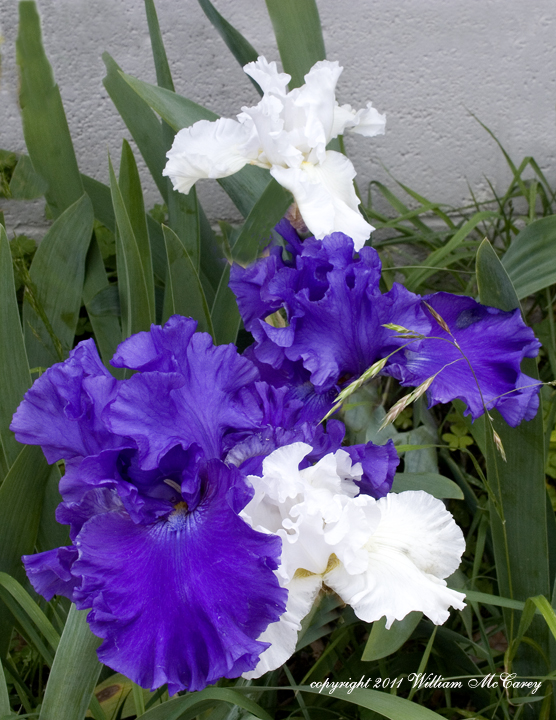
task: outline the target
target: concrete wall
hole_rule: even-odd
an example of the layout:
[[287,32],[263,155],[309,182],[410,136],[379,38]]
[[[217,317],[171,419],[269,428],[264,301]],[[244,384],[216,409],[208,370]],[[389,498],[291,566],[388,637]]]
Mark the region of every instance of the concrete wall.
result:
[[[319,0],[328,58],[338,60],[345,69],[338,86],[338,99],[359,108],[369,100],[388,116],[387,135],[375,139],[351,137],[346,144],[356,167],[361,190],[374,178],[395,186],[387,172],[429,198],[456,206],[467,202],[467,181],[481,198],[489,195],[485,175],[501,190],[510,178],[502,153],[470,113],[474,114],[492,129],[516,161],[532,154],[551,181],[556,185],[555,121],[556,81],[555,4],[550,0],[533,0],[527,5],[520,0],[429,0]],[[125,129],[102,85],[104,69],[100,54],[107,49],[127,72],[154,83],[151,54],[142,0],[37,0],[43,20],[44,43],[60,87],[81,170],[106,182],[108,150],[116,161]],[[157,9],[178,92],[221,114],[234,117],[242,105],[256,103],[257,94],[194,0],[157,0]],[[17,1],[0,0],[0,30],[3,36],[0,99],[0,147],[23,152],[24,148],[17,106],[17,72],[14,47],[17,30]],[[269,59],[279,59],[264,0],[214,0],[217,9]],[[3,203],[10,229],[22,230],[45,223],[41,203],[21,205],[12,201]],[[200,196],[210,218],[238,218],[232,205],[212,180],[201,184]],[[158,202],[157,193],[144,171],[147,204]]]

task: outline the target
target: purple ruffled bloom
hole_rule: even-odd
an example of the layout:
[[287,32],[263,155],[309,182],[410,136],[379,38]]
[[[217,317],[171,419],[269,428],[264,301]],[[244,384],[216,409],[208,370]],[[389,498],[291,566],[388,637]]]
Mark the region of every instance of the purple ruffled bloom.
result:
[[48,600],[55,594],[67,595],[80,608],[91,608],[88,619],[93,631],[105,640],[98,652],[101,661],[145,687],[156,688],[167,682],[171,694],[182,689],[199,690],[222,677],[236,677],[253,668],[267,645],[256,638],[283,613],[287,596],[274,575],[281,552],[280,538],[256,532],[238,516],[253,493],[239,470],[220,461],[226,451],[226,434],[246,431],[256,426],[258,407],[251,386],[259,374],[249,361],[238,356],[233,346],[214,348],[207,336],[195,333],[195,322],[184,318],[172,318],[166,326],[131,338],[119,347],[116,363],[144,371],[126,381],[115,381],[103,367],[90,340],[77,347],[66,362],[49,369],[31,388],[15,415],[11,426],[19,440],[43,446],[50,461],[66,458],[66,472],[59,486],[63,500],[56,513],[59,521],[70,525],[71,546],[23,558],[32,583]]
[[[437,403],[447,403],[457,398],[465,401],[473,420],[483,414],[485,404],[488,411],[496,408],[508,424],[515,427],[523,420],[531,420],[538,411],[540,382],[521,372],[521,362],[526,357],[537,357],[540,346],[531,329],[524,324],[519,308],[509,312],[481,305],[471,298],[440,292],[423,298],[422,309],[430,318],[431,328],[429,335],[439,339],[426,339],[408,347],[403,351],[393,356],[385,371],[400,381],[402,385],[416,386],[438,373],[428,391],[429,407]],[[433,317],[425,303],[431,306],[451,331],[447,333]]]
[[[273,247],[269,255],[248,268],[232,267],[230,282],[246,327],[256,340],[250,352],[259,364],[301,387],[306,383],[302,371],[307,373],[315,395],[323,396],[355,379],[378,360],[391,355],[382,373],[394,375],[404,385],[417,386],[440,371],[428,390],[429,406],[459,398],[464,400],[474,420],[484,412],[483,398],[488,409],[496,407],[511,426],[533,417],[537,409],[540,383],[520,372],[521,359],[536,356],[540,346],[533,333],[524,323],[518,310],[509,313],[480,305],[470,298],[442,293],[423,298],[396,284],[385,294],[379,288],[381,264],[375,249],[365,247],[355,255],[352,239],[337,232],[320,241],[310,238],[302,242],[286,220],[276,227],[286,241],[285,248]],[[405,327],[428,338],[410,341],[383,326],[390,323]],[[441,328],[428,310],[425,301],[435,307],[451,329],[452,338]],[[451,341],[455,338],[472,365],[480,385],[479,389],[468,364],[454,345],[434,338],[443,336]]]

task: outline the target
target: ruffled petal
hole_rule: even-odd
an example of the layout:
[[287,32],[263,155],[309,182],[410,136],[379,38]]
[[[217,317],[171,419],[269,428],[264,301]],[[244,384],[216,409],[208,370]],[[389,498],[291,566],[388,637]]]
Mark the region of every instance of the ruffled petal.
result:
[[370,442],[364,445],[347,446],[343,448],[349,455],[353,463],[361,463],[362,472],[360,478],[355,481],[362,494],[367,494],[377,499],[385,496],[390,492],[396,470],[400,460],[393,442],[391,439],[381,447]]
[[54,595],[62,595],[73,601],[74,590],[80,583],[80,578],[72,575],[71,570],[78,556],[77,550],[73,546],[54,549],[33,555],[24,555],[22,558],[27,575],[35,591],[50,601]]
[[359,202],[353,186],[353,179],[356,173],[351,161],[339,152],[327,151],[324,161],[317,164],[305,163],[298,169],[275,166],[271,167],[271,174],[276,180],[293,194],[306,225],[316,238],[320,239],[335,232],[343,232],[353,239],[356,251],[361,249],[369,237],[374,228],[364,220],[358,209]]
[[111,364],[119,368],[123,367],[143,372],[153,371],[168,372],[181,372],[187,367],[187,349],[197,328],[197,321],[178,315],[173,315],[163,326],[151,325],[150,331],[136,333],[121,343],[118,347],[112,359]]
[[358,111],[355,116],[355,125],[349,129],[351,132],[362,135],[366,137],[371,137],[384,134],[385,132],[386,116],[378,112],[373,106],[370,101],[365,108]]
[[336,137],[341,134],[346,130],[369,137],[384,134],[385,130],[386,119],[385,115],[381,114],[373,107],[370,101],[365,108],[356,111],[348,104],[342,106],[336,105],[334,113],[334,122],[333,126],[332,137]]
[[115,437],[102,420],[102,412],[116,394],[119,382],[111,376],[101,362],[93,340],[85,340],[76,347],[65,362],[56,364],[47,370],[26,393],[14,416],[10,427],[19,442],[41,446],[49,463],[63,459],[68,460],[94,454],[107,447],[114,447],[123,442],[121,437]]
[[322,577],[318,575],[303,575],[292,579],[285,587],[288,592],[288,599],[285,612],[281,616],[278,622],[270,624],[260,637],[259,641],[271,644],[262,654],[255,669],[249,672],[244,673],[243,677],[250,679],[255,679],[272,670],[279,668],[293,655],[297,642],[302,620],[310,611],[322,585]]
[[244,72],[257,82],[264,94],[286,95],[287,87],[291,79],[290,75],[278,71],[276,62],[273,61],[269,63],[264,56],[259,56],[257,60],[247,64],[243,68]]
[[[232,428],[236,431],[256,428],[260,419],[260,410],[251,391],[245,390],[246,386],[258,378],[257,370],[247,359],[240,357],[234,345],[213,346],[210,334],[194,333],[187,344],[174,341],[177,320],[173,319],[162,328],[155,329],[156,351],[152,350],[152,342],[143,337],[139,340],[148,350],[145,357],[149,366],[176,370],[146,372],[133,376],[123,384],[115,400],[111,405],[107,421],[114,432],[131,434],[139,448],[142,467],[146,470],[157,467],[161,457],[178,443],[185,449],[195,442],[203,451],[207,458],[221,458],[223,451],[223,436]],[[141,362],[137,355],[133,355],[135,364]],[[166,332],[169,338],[163,340]]]
[[301,87],[292,91],[293,104],[300,110],[304,119],[304,133],[309,148],[317,148],[321,145],[323,152],[329,140],[333,137],[332,132],[334,124],[335,96],[335,90],[337,82],[343,70],[337,61],[330,61],[324,60],[316,63],[304,77],[305,84]]
[[170,515],[150,525],[136,525],[125,513],[111,512],[93,517],[84,526],[76,542],[79,558],[71,572],[84,578],[75,600],[80,608],[93,608],[87,617],[93,632],[106,640],[98,651],[101,661],[145,687],[153,689],[167,683],[172,694],[181,689],[199,690],[223,677],[232,678],[254,668],[265,645],[257,639],[270,623],[276,621],[285,608],[286,591],[280,588],[274,573],[280,553],[280,539],[257,533],[238,517],[228,502],[229,493],[240,480],[238,471],[214,460],[207,469],[202,500],[194,512],[188,512],[185,503],[179,503]]
[[[509,312],[481,305],[469,297],[439,293],[423,298],[442,318],[450,330],[451,336],[433,319],[425,305],[421,305],[431,321],[431,335],[441,339],[427,339],[409,346],[404,351],[393,356],[385,372],[397,378],[404,385],[418,385],[438,372],[428,391],[429,405],[450,402],[457,397],[468,405],[466,412],[475,419],[484,413],[483,398],[488,410],[496,407],[509,425],[515,426],[523,420],[530,420],[538,410],[540,382],[522,373],[520,367],[523,358],[537,356],[540,345],[532,330],[525,325],[519,309]],[[461,350],[454,346],[454,338]]]
[[254,158],[246,155],[246,146],[251,136],[251,130],[246,126],[232,119],[222,118],[212,122],[205,120],[198,121],[191,126],[180,130],[175,137],[172,147],[167,154],[168,161],[162,175],[170,177],[174,189],[187,194],[196,181],[202,178],[222,178],[236,173]]
[[344,565],[339,564],[327,572],[325,581],[328,586],[337,592],[344,601],[352,606],[357,616],[366,622],[372,622],[385,616],[389,628],[394,620],[402,620],[410,611],[421,611],[436,624],[441,624],[448,618],[450,605],[461,610],[464,606],[464,595],[446,587],[444,579],[457,569],[466,544],[463,535],[442,502],[422,491],[391,494],[375,502],[370,498],[357,497],[368,517],[368,539],[364,546],[368,557],[368,566],[364,573],[350,574]]

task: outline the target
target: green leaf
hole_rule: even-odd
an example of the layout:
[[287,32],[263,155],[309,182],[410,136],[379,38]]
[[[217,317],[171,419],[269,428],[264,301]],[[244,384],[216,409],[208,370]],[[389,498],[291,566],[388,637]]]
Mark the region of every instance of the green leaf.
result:
[[53,224],[39,245],[29,271],[31,287],[24,300],[23,313],[25,340],[31,367],[48,367],[54,362],[62,360],[72,347],[82,299],[86,257],[92,234],[93,220],[93,210],[88,196],[83,194],[80,199],[64,211]]
[[392,491],[397,493],[410,490],[422,490],[440,499],[448,498],[462,500],[464,497],[462,491],[456,483],[440,474],[428,472],[408,472],[406,473],[396,473],[392,487]]
[[213,700],[226,703],[243,708],[262,720],[272,720],[271,716],[254,701],[233,689],[209,687],[199,692],[190,693],[185,696],[173,699],[148,711],[142,716],[143,720],[177,720],[189,709],[207,700]]
[[463,590],[467,600],[470,602],[474,602],[499,607],[522,611],[525,606],[525,602],[480,592],[467,590]]
[[198,331],[214,333],[209,310],[199,277],[185,248],[176,234],[169,228],[163,225],[163,230],[168,260],[168,269],[166,282],[163,317],[164,323],[172,314],[178,314],[193,318],[198,321]]
[[147,83],[120,71],[120,76],[135,92],[141,98],[167,122],[176,132],[182,128],[187,127],[200,120],[207,120],[212,121],[217,120],[219,116],[215,113],[194,102],[179,95],[171,90]]
[[556,241],[556,216],[552,215],[535,221],[523,229],[515,238],[502,259],[502,263],[506,270],[515,288],[518,298],[522,299],[538,291],[556,283],[556,254],[554,248]]
[[83,720],[96,684],[102,666],[95,653],[102,640],[92,634],[86,621],[89,610],[78,611],[72,604],[48,680],[43,703],[40,711],[39,720]]
[[429,255],[424,263],[428,267],[421,269],[416,269],[409,275],[405,283],[406,287],[412,291],[415,292],[425,280],[437,271],[429,268],[440,267],[447,256],[460,246],[479,223],[491,217],[495,217],[497,214],[491,211],[483,211],[474,214],[453,236],[449,241],[440,248]]
[[122,150],[119,175],[119,186],[122,197],[137,245],[144,276],[150,312],[154,323],[154,293],[153,272],[151,251],[140,179],[133,153],[128,142],[124,139],[122,145]]
[[2,372],[0,387],[0,442],[3,453],[9,467],[14,462],[21,449],[9,427],[14,412],[31,384],[31,380],[18,309],[12,267],[12,258],[8,240],[3,226],[0,226],[0,365]]
[[397,651],[411,636],[423,616],[421,612],[411,612],[403,619],[399,621],[394,621],[390,629],[386,629],[386,619],[383,618],[373,623],[370,635],[362,655],[362,661],[372,661],[381,659],[390,655]]
[[62,502],[62,498],[59,489],[61,477],[60,471],[57,465],[51,465],[50,471],[45,488],[40,523],[36,543],[37,551],[42,552],[56,548],[70,545],[71,541],[69,537],[69,526],[60,524],[56,519],[55,515],[58,505]]
[[[205,14],[222,38],[234,57],[242,67],[249,63],[257,60],[259,54],[251,44],[245,39],[241,33],[237,30],[220,14],[209,0],[198,0],[199,3]],[[252,78],[249,78],[259,93],[262,94],[260,87]]]
[[174,86],[168,61],[164,45],[154,2],[153,0],[145,0],[145,7],[154,62],[155,66],[158,85],[174,92]]
[[30,200],[42,197],[47,192],[48,186],[46,182],[35,170],[29,156],[25,155],[21,155],[18,160],[10,181],[10,190],[13,199]]
[[55,652],[60,641],[60,636],[39,606],[16,580],[6,573],[0,571],[0,585],[15,601],[51,646],[52,650]]
[[168,209],[169,225],[179,238],[182,244],[187,251],[195,270],[199,272],[200,262],[200,233],[199,210],[196,189],[192,188],[188,195],[173,190],[169,178],[167,178],[169,183],[168,194]]
[[0,663],[0,718],[11,715],[11,711],[7,686],[3,668],[2,663]]
[[80,174],[85,191],[92,202],[95,218],[104,225],[112,232],[115,233],[116,225],[110,190],[108,186],[86,175]]
[[107,71],[103,83],[135,142],[163,198],[167,200],[167,188],[166,179],[161,175],[167,160],[165,154],[167,149],[163,138],[161,123],[145,101],[140,95],[133,91],[125,80],[120,68],[113,58],[106,52],[102,55]]
[[[187,195],[173,190],[170,178],[163,178],[161,171],[159,181],[166,183],[166,192],[162,194],[166,201],[168,209],[169,225],[179,237],[194,265],[195,269],[199,271],[199,248],[200,238],[197,196],[194,187]],[[153,0],[145,0],[145,5],[158,86],[173,92],[174,86],[155,7]],[[171,148],[174,138],[174,131],[164,120],[161,127],[163,151],[162,169],[166,161],[166,151]],[[125,83],[120,75],[119,82]]]
[[35,3],[28,0],[23,0],[19,5],[19,30],[16,46],[17,61],[20,68],[20,103],[25,141],[34,169],[49,184],[45,196],[55,218],[78,200],[84,192],[58,87],[55,83],[51,67],[43,48],[39,15]]
[[323,36],[316,0],[266,0],[267,7],[273,26],[283,66],[285,72],[291,75],[290,89],[303,85],[305,75],[317,61],[324,60],[326,56]]
[[[232,249],[233,259],[241,264],[248,264],[254,261],[262,251],[270,239],[272,229],[283,216],[292,201],[291,195],[273,179],[272,179],[247,218]],[[238,311],[235,296],[228,286],[230,268],[229,264],[223,272],[212,309],[211,314],[217,344],[228,343],[235,343],[241,320]]]
[[[513,599],[525,600],[533,595],[549,595],[548,540],[546,518],[546,498],[544,464],[544,437],[541,406],[534,419],[513,429],[505,423],[497,411],[492,412],[494,429],[499,435],[507,456],[507,462],[503,461],[493,442],[491,428],[486,423],[487,477],[492,493],[489,503],[491,526],[499,590],[501,594]],[[511,282],[490,243],[484,239],[477,254],[477,276],[481,303],[509,311],[519,306],[519,301]],[[522,664],[516,663],[519,672],[526,674],[544,673],[544,663],[539,655],[525,648]],[[548,653],[547,627],[540,620],[531,627],[531,637]],[[516,629],[513,613],[505,612],[507,634],[510,644],[515,636]],[[533,377],[538,377],[535,360],[527,359],[523,363],[524,372]]]
[[124,339],[140,331],[148,331],[151,323],[155,321],[154,310],[150,303],[149,289],[142,264],[140,252],[120,189],[115,176],[111,161],[109,159],[110,184],[118,231],[116,238],[118,277],[121,310],[122,332]]
[[[0,570],[23,582],[25,576],[21,559],[21,555],[33,553],[40,523],[44,492],[50,469],[40,447],[24,445],[0,488]],[[11,633],[12,621],[8,613],[1,611],[0,616],[0,657],[5,657],[8,647]]]
[[[199,206],[201,253],[200,263],[201,275],[205,277],[213,291],[217,289],[223,270],[226,261],[222,256],[216,237],[206,216],[201,206]],[[208,290],[205,286],[205,294]]]
[[[118,317],[119,313],[119,298],[116,297],[118,309],[117,313],[113,313],[114,305],[112,295],[118,292],[117,286],[109,283],[100,251],[95,238],[90,246],[87,256],[85,278],[83,290],[83,300],[95,335],[95,339],[102,359],[106,367],[117,377],[123,377],[119,369],[113,368],[108,364],[115,352],[118,345],[122,340],[122,333]],[[111,303],[109,307],[99,299],[104,294],[110,294]]]
[[[188,127],[199,120],[205,119],[211,121],[218,119],[218,115],[189,100],[178,95],[166,89],[151,85],[121,72],[122,78],[134,89],[136,93],[148,103],[176,132],[183,128]],[[248,215],[269,181],[268,170],[249,165],[230,177],[219,179],[218,181],[244,217]]]
[[[334,690],[333,698],[340,699],[374,711],[392,720],[439,720],[442,716],[426,708],[397,696],[375,690],[355,688],[355,689],[338,688]],[[326,689],[321,692],[316,687],[304,686],[294,687],[290,689],[315,694],[325,694]]]

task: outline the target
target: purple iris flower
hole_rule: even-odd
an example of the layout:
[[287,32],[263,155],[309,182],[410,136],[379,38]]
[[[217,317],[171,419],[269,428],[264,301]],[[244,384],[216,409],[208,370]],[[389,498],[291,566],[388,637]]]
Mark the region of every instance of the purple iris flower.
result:
[[[338,421],[329,422],[327,430],[307,419],[306,404],[286,386],[276,388],[261,380],[257,367],[232,345],[215,347],[207,333],[197,333],[195,320],[175,316],[164,325],[135,335],[120,345],[112,364],[138,371],[127,380],[116,381],[101,363],[92,340],[80,344],[65,362],[52,367],[34,384],[16,412],[11,427],[20,441],[42,446],[49,461],[65,460],[66,471],[60,483],[62,502],[57,510],[57,521],[70,526],[71,545],[24,558],[27,573],[35,589],[49,600],[55,593],[69,597],[80,609],[89,608],[88,620],[94,633],[105,640],[98,652],[101,661],[145,687],[155,688],[167,682],[171,694],[182,689],[199,690],[222,677],[236,677],[254,668],[267,645],[256,638],[283,613],[287,594],[274,575],[282,551],[279,537],[256,532],[238,516],[253,494],[244,477],[261,468],[263,459],[278,447],[303,439],[314,447],[308,462],[315,461],[341,446],[346,428]],[[398,458],[391,442],[385,446],[362,445],[347,449],[363,467],[361,491],[380,498],[390,490]]]
[[60,486],[63,501],[56,514],[59,521],[70,525],[71,546],[24,558],[28,574],[36,590],[49,599],[56,593],[66,595],[80,608],[91,608],[88,619],[93,632],[105,640],[98,652],[100,660],[145,687],[155,688],[167,682],[170,694],[182,689],[199,690],[222,677],[236,677],[253,668],[267,645],[256,638],[283,613],[287,595],[275,577],[281,550],[280,538],[254,531],[238,515],[253,494],[241,471],[220,461],[228,431],[244,431],[257,424],[249,415],[255,405],[249,387],[258,371],[231,346],[215,348],[203,334],[194,334],[195,321],[175,317],[165,326],[129,339],[119,348],[117,363],[146,370],[125,381],[115,381],[103,367],[90,340],[77,347],[66,362],[49,369],[28,392],[11,425],[18,439],[43,446],[50,461],[67,458],[66,472]]
[[[375,362],[392,354],[383,372],[394,376],[404,385],[419,385],[438,372],[428,391],[429,406],[459,398],[466,402],[474,420],[484,412],[483,399],[488,409],[496,407],[511,426],[532,418],[538,406],[539,383],[520,372],[521,359],[536,356],[540,345],[517,311],[505,312],[480,305],[470,298],[441,293],[423,299],[396,283],[387,294],[379,291],[381,264],[376,250],[365,246],[355,255],[353,240],[339,232],[320,240],[309,238],[302,242],[285,219],[276,228],[285,240],[285,247],[273,246],[268,256],[245,268],[233,266],[229,285],[236,295],[245,326],[253,335],[255,342],[250,351],[260,365],[301,386],[309,380],[317,397],[336,390],[359,376]],[[426,336],[423,340],[408,340],[386,326],[389,322]],[[443,317],[450,330],[447,334],[427,309],[427,301]]]
[[[440,292],[423,298],[422,311],[430,318],[431,326],[428,339],[412,344],[392,357],[384,372],[400,380],[402,385],[416,386],[438,372],[428,392],[429,405],[449,402],[456,398],[463,400],[469,406],[466,412],[475,419],[484,413],[484,404],[488,410],[496,408],[510,426],[516,427],[522,420],[531,420],[536,414],[539,404],[540,382],[521,372],[521,362],[526,357],[535,357],[541,347],[532,330],[524,324],[519,308],[509,312],[481,305],[471,298]],[[427,304],[439,315],[449,332],[436,321]]]

